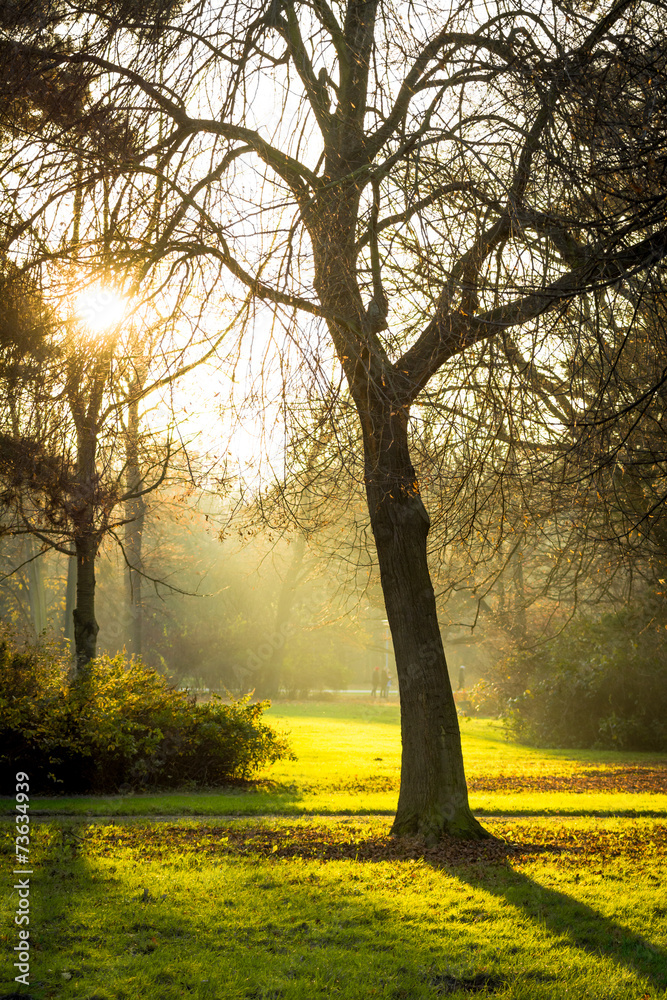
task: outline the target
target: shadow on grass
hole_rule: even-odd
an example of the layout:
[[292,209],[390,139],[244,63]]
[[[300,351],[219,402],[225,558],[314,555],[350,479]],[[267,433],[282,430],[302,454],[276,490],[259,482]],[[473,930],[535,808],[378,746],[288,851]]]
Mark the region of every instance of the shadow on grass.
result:
[[[545,887],[510,865],[511,858],[518,856],[560,855],[561,848],[539,843],[515,844],[498,841],[476,842],[451,841],[425,851],[415,840],[396,840],[386,837],[351,840],[327,837],[325,828],[285,827],[279,832],[262,829],[238,831],[238,849],[244,843],[251,853],[287,859],[352,860],[364,863],[383,861],[422,860],[435,870],[442,871],[463,883],[503,899],[523,915],[532,919],[542,928],[566,940],[569,945],[597,957],[603,957],[646,979],[654,989],[667,987],[667,951],[648,942],[644,937],[613,918],[563,892]],[[584,868],[592,864],[598,867],[605,864],[604,843],[603,839],[592,857],[583,855],[574,862]],[[643,850],[651,850],[649,834]],[[634,857],[642,844],[634,844]]]
[[54,984],[47,982],[46,960],[43,951],[46,940],[56,934],[63,949],[77,942],[77,924],[72,920],[78,895],[88,892],[92,886],[92,877],[89,866],[80,850],[80,837],[71,825],[54,824],[53,828],[32,829],[31,841],[30,910],[30,965],[28,986],[12,983],[13,990],[1,1000],[17,995],[26,1000],[34,996],[43,997],[45,988]]
[[[87,795],[75,796],[32,796],[31,801],[31,816],[44,818],[66,816],[81,818],[94,816],[107,817],[144,816],[151,819],[160,816],[207,816],[244,814],[259,815],[284,810],[286,806],[297,806],[304,794],[293,784],[273,782],[259,782],[251,786],[228,787],[204,792],[195,792],[186,789],[159,793],[143,793],[102,796]],[[13,821],[15,799],[0,799],[0,821],[6,819]]]
[[[78,824],[57,822],[40,831],[46,842],[40,851],[35,866],[35,893],[37,902],[35,932],[38,944],[43,937],[58,939],[58,952],[65,960],[64,976],[75,979],[85,958],[81,950],[82,933],[87,927],[76,918],[80,900],[95,888],[93,873],[82,848],[81,828]],[[45,959],[41,957],[35,964],[36,977],[34,983],[40,997],[45,987],[62,986],[68,979],[48,980]],[[55,966],[51,976],[61,977]]]
[[[607,959],[644,978],[655,990],[667,986],[667,953],[647,944],[640,935],[563,892],[547,888],[506,864],[512,856],[512,845],[445,845],[432,855],[417,852],[416,846],[380,837],[351,839],[309,826],[280,828],[236,826],[207,829],[199,825],[138,829],[121,824],[105,837],[105,855],[113,857],[120,843],[137,851],[135,864],[144,865],[150,860],[158,866],[190,849],[202,860],[208,855],[214,867],[221,855],[248,868],[253,893],[229,889],[231,898],[213,902],[210,920],[204,928],[177,906],[172,915],[160,913],[165,905],[144,890],[144,897],[102,890],[104,914],[98,929],[83,925],[86,897],[101,894],[100,879],[88,865],[82,827],[54,823],[36,864],[36,934],[49,932],[73,977],[119,962],[120,953],[97,956],[96,933],[119,935],[132,931],[133,946],[146,955],[153,950],[152,934],[158,930],[165,946],[171,938],[181,964],[186,941],[207,952],[216,963],[234,942],[239,954],[253,955],[246,979],[233,996],[270,997],[291,993],[290,977],[310,982],[311,967],[329,961],[332,977],[358,949],[361,939],[374,952],[389,950],[395,936],[396,951],[410,968],[396,967],[392,974],[397,997],[411,997],[416,984],[424,983],[439,993],[493,991],[506,980],[471,967],[455,975],[447,967],[435,967],[436,939],[422,937],[406,945],[402,917],[383,901],[355,897],[364,890],[348,885],[354,896],[341,899],[339,879],[320,881],[316,870],[255,869],[254,858],[338,860],[369,862],[421,858],[435,870],[446,872],[460,883],[502,899],[550,933],[563,938],[570,947]],[[180,967],[156,966],[152,981],[169,998],[187,981],[187,990],[199,992],[195,972]],[[57,995],[61,972],[54,964],[55,979],[46,984],[36,961],[34,985],[38,994]],[[542,853],[543,845],[523,845],[521,852]],[[117,972],[122,976],[136,975],[122,960]],[[187,869],[177,868],[171,875],[180,884]],[[260,913],[257,905],[266,893],[266,908]],[[321,910],[315,910],[317,894],[321,896]],[[295,953],[304,964],[297,967]]]
[[435,865],[475,889],[480,889],[501,898],[554,934],[565,937],[570,945],[599,957],[603,957],[643,977],[656,989],[667,987],[667,952],[647,942],[641,935],[563,892],[544,887],[525,874],[507,866],[496,865],[485,867],[478,865],[467,867]]

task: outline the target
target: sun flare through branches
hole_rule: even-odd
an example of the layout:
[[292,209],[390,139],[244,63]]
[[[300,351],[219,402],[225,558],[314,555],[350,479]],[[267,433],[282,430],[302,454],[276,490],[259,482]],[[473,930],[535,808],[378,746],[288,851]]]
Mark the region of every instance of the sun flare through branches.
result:
[[112,287],[97,283],[87,287],[76,295],[74,312],[76,320],[85,331],[93,335],[101,335],[111,331],[120,326],[127,314],[129,304],[127,299],[117,290]]

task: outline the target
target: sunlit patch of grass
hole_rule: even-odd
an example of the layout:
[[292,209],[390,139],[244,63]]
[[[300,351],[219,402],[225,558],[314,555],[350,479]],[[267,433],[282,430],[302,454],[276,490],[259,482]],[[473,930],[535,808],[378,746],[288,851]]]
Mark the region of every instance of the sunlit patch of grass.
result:
[[[378,705],[349,702],[275,705],[266,713],[266,718],[288,732],[297,756],[297,762],[280,762],[268,771],[273,779],[319,786],[352,779],[356,776],[390,776],[400,773],[400,721],[398,705]],[[466,770],[469,779],[514,774],[541,776],[570,774],[573,778],[581,771],[592,767],[667,764],[667,755],[616,751],[543,749],[522,745],[508,739],[502,722],[494,719],[461,718],[460,723]]]
[[[272,792],[250,792],[243,794],[196,793],[105,797],[34,798],[32,814],[34,820],[51,815],[116,817],[167,816],[251,816],[274,815],[296,816],[337,815],[370,815],[390,816],[394,814],[398,797],[396,792],[376,793],[315,791],[304,793],[277,790]],[[590,794],[545,792],[541,793],[472,793],[470,799],[473,810],[479,817],[503,815],[544,816],[554,815],[652,816],[657,818],[667,816],[667,796],[660,794]],[[5,800],[3,812],[11,820],[12,800]]]
[[[103,824],[45,823],[34,830],[33,923],[34,957],[30,992],[39,998],[119,1000],[194,998],[221,1000],[383,997],[392,1000],[480,994],[520,1000],[572,997],[658,1000],[667,995],[667,931],[663,885],[667,869],[665,828],[647,821],[501,821],[493,829],[519,846],[546,844],[545,851],[490,855],[409,857],[410,844],[386,850],[387,819],[318,820],[317,834],[322,845],[367,844],[368,860],[301,856],[312,843],[313,821],[285,820],[264,821]],[[272,850],[272,841],[292,846],[290,857]],[[11,944],[12,926],[4,925]]]
[[[660,793],[562,790],[636,779],[635,766],[658,787],[667,758],[658,755],[536,750],[507,742],[500,724],[489,720],[462,721],[467,771],[472,789],[471,801],[500,842],[464,846],[453,842],[425,852],[420,844],[389,839],[390,816],[396,805],[400,755],[397,706],[329,703],[275,707],[269,717],[290,729],[299,760],[278,765],[255,787],[221,792],[31,800],[31,811],[136,815],[122,823],[43,820],[33,825],[31,934],[34,945],[30,994],[41,1000],[174,1000],[185,996],[203,1000],[304,1000],[327,997],[416,1000],[477,995],[528,1000],[575,998],[658,1000],[667,996],[667,911],[663,891],[667,873],[667,824],[648,819],[592,818],[590,813],[644,812],[667,816],[667,795]],[[7,893],[3,941],[11,948],[15,942],[12,897]],[[210,819],[148,822],[140,816],[207,813]],[[3,831],[6,869],[11,867],[13,823]],[[259,813],[283,813],[282,818],[252,818]],[[565,819],[567,811],[589,815]]]
[[[397,704],[343,702],[279,704],[268,710],[266,719],[289,731],[298,760],[281,762],[263,773],[255,786],[212,791],[208,793],[178,793],[99,797],[36,797],[31,804],[34,811],[75,815],[143,815],[392,814],[396,807],[400,777],[400,739],[399,712]],[[658,770],[667,773],[667,755],[606,751],[540,750],[507,741],[501,722],[484,719],[463,719],[461,723],[464,753],[473,809],[480,814],[583,814],[667,815],[667,793],[648,790]],[[590,772],[615,774],[636,767],[646,772],[645,791],[607,791],[590,785]],[[12,813],[13,800],[0,800],[0,813]],[[512,790],[512,782],[521,779],[525,790]],[[654,785],[665,788],[665,779]]]

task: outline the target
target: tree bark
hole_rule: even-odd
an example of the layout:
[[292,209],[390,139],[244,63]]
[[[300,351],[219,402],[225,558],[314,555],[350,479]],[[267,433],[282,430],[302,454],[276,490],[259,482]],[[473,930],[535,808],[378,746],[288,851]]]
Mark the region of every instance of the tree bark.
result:
[[370,517],[376,545],[386,609],[395,652],[401,707],[402,764],[399,800],[392,832],[396,835],[414,835],[433,845],[445,834],[465,838],[481,838],[489,836],[469,808],[457,712],[450,683],[427,558],[427,543],[430,521],[419,493],[417,478],[409,456],[406,417],[390,416],[381,432],[376,423],[372,440],[366,445],[366,482]]
[[100,542],[100,536],[95,524],[95,508],[97,496],[96,460],[97,436],[95,425],[88,421],[77,428],[77,496],[73,505],[72,518],[74,525],[74,545],[76,556],[76,606],[73,612],[74,636],[76,657],[75,666],[75,676],[81,678],[87,674],[87,665],[97,654],[96,644],[99,627],[96,619],[95,602],[96,569],[95,562]]
[[77,572],[76,593],[76,605],[73,614],[77,675],[86,674],[88,662],[96,656],[96,643],[99,630],[95,612],[95,588],[96,584],[95,563],[98,547],[96,538],[85,535],[75,539]]
[[[329,314],[346,319],[347,330],[337,321],[328,325],[348,381],[362,429],[368,509],[376,546],[385,605],[394,647],[401,707],[402,763],[399,801],[392,831],[396,836],[413,835],[432,845],[446,834],[468,839],[490,836],[473,816],[469,806],[458,721],[440,630],[427,557],[427,538],[431,522],[421,499],[416,474],[410,458],[408,438],[409,407],[400,400],[394,386],[396,375],[374,330],[374,319],[364,307],[356,280],[353,238],[358,202],[357,189],[340,184],[314,229],[313,242],[318,296]],[[382,297],[378,286],[375,298]]]

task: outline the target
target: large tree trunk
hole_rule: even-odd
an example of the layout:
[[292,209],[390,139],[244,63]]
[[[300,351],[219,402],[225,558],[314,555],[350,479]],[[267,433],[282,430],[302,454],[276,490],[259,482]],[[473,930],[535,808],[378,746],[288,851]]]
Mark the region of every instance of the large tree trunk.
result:
[[396,372],[391,370],[383,347],[377,337],[385,309],[382,285],[374,281],[374,310],[364,309],[356,279],[354,239],[358,192],[342,183],[330,193],[331,204],[322,198],[313,232],[317,292],[328,313],[347,322],[330,321],[329,328],[358,413],[363,434],[367,498],[372,529],[374,533],[387,615],[393,640],[401,705],[402,754],[401,787],[393,834],[418,836],[431,845],[444,835],[475,839],[489,836],[469,808],[457,714],[438,623],[435,598],[427,561],[427,540],[430,524],[420,493],[408,446],[408,409],[395,393]]
[[490,836],[470,812],[457,714],[437,617],[435,597],[427,561],[427,539],[430,521],[419,494],[418,484],[409,456],[405,417],[389,419],[380,434],[376,424],[372,442],[366,447],[367,493],[372,527],[375,539],[387,614],[393,640],[401,704],[402,760],[400,795],[392,832],[396,835],[415,835],[432,844],[444,835],[472,838]]

